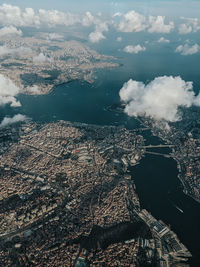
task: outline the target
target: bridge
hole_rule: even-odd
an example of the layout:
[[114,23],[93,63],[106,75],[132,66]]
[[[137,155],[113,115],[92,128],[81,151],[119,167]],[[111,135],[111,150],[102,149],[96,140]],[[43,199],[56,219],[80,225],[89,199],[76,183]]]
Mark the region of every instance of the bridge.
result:
[[168,154],[159,153],[155,152],[145,151],[146,154],[150,154],[154,155],[163,156],[167,158],[172,158],[172,156]]
[[141,146],[141,148],[171,148],[176,146],[172,145],[165,145],[162,144],[158,145],[151,145]]

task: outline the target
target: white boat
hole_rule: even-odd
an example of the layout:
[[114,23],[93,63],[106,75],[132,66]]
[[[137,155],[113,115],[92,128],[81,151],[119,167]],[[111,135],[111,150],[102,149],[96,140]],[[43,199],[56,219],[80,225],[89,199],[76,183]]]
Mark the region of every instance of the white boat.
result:
[[184,213],[184,211],[180,208],[178,206],[174,205],[176,209],[177,209],[182,213]]

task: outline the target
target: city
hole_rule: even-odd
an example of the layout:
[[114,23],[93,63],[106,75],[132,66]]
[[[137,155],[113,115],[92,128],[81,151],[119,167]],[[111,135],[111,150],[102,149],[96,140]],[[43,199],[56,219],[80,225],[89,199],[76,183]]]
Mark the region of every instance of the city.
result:
[[[173,263],[185,261],[191,254],[179,240],[177,236],[162,222],[155,219],[148,211],[141,209],[139,200],[135,190],[135,186],[128,171],[128,166],[135,166],[145,154],[144,137],[120,127],[108,126],[98,126],[60,121],[56,123],[41,125],[34,123],[18,125],[19,136],[13,141],[9,141],[10,145],[7,151],[2,150],[1,161],[1,218],[0,228],[1,264],[7,266],[17,264],[34,264],[41,266],[48,262],[48,266],[54,266],[54,263],[64,262],[66,266],[74,266],[80,261],[90,262],[90,266],[101,266],[102,262],[111,266],[136,266],[137,262],[145,264],[155,262],[160,266],[169,266]],[[90,238],[94,226],[102,227],[102,231],[109,231],[118,227],[117,234],[112,234],[112,242],[107,241],[106,233],[104,238],[107,245],[103,250],[97,238],[97,245],[92,245],[86,249],[79,249],[83,236]],[[127,240],[126,230],[119,228],[121,223],[129,228]],[[117,261],[112,261],[117,256]],[[7,132],[9,138],[9,130],[9,126]],[[122,234],[119,240],[120,230]],[[140,227],[136,227],[138,223]]]

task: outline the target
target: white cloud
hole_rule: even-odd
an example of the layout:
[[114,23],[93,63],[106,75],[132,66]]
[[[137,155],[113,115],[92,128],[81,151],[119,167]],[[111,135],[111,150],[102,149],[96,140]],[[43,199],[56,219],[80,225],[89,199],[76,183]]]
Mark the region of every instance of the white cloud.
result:
[[101,32],[101,33],[105,31],[107,32],[108,30],[108,24],[111,23],[107,21],[103,21],[101,18],[101,16],[95,17],[88,11],[88,13],[87,11],[83,17],[81,22],[83,26],[90,27],[88,26],[94,25],[95,27],[95,31],[97,32]]
[[146,18],[142,15],[138,13],[133,10],[123,15],[123,19],[120,22],[118,26],[118,30],[124,32],[139,32],[145,30],[147,26],[146,23]]
[[75,14],[61,12],[57,10],[47,10],[41,9],[40,8],[38,12],[33,11],[35,10],[31,8],[26,8],[25,10],[21,10],[18,6],[14,6],[9,4],[2,4],[0,7],[0,24],[3,25],[7,26],[9,25],[13,25],[17,27],[24,26],[30,26],[35,27],[44,26],[53,27],[57,25],[63,25],[68,26],[73,25],[80,22],[80,19],[78,15],[73,15]]
[[178,28],[179,33],[182,34],[186,34],[194,32],[197,32],[200,28],[199,19],[197,18],[181,18],[186,21],[185,22],[185,23],[180,24]]
[[193,44],[195,45],[189,46],[187,43],[183,45],[179,45],[176,49],[175,52],[178,53],[182,53],[180,54],[185,56],[188,55],[192,55],[197,53],[198,51],[199,53],[200,47],[198,44]]
[[121,42],[122,41],[122,37],[117,37],[116,41],[117,39],[117,42]]
[[195,97],[194,101],[194,105],[199,106],[200,106],[200,93]]
[[61,40],[65,37],[63,35],[56,33],[49,33],[47,37],[48,40]]
[[40,54],[34,57],[33,58],[33,62],[36,63],[53,62],[51,61],[53,60],[42,53],[40,53]]
[[101,22],[97,24],[96,24],[95,28],[97,32],[107,32],[108,30],[108,23],[106,22]]
[[174,28],[174,23],[171,21],[170,20],[169,24],[165,24],[165,16],[161,16],[153,17],[155,16],[150,16],[149,19],[149,27],[148,32],[153,33],[170,33]]
[[12,49],[9,48],[5,46],[0,46],[0,56],[7,54],[12,54],[13,53]]
[[141,116],[139,115],[150,117],[157,120],[164,120],[172,122],[177,121],[181,119],[181,115],[179,114],[178,109],[180,106],[189,107],[193,105],[197,105],[200,106],[200,94],[196,98],[194,93],[193,88],[192,82],[186,82],[179,77],[167,76],[160,77],[156,77],[153,81],[146,85],[142,82],[135,81],[131,79],[126,83],[125,83],[120,91],[120,99],[126,103],[125,112],[130,116]]
[[14,48],[10,48],[4,45],[2,46],[0,46],[0,56],[8,54],[20,54],[27,53],[31,53],[32,51],[31,49],[27,47],[23,47],[22,45],[22,47]]
[[80,22],[79,16],[71,13],[67,13],[61,12],[57,10],[48,10],[40,9],[38,15],[40,20],[40,24],[42,24],[46,25],[50,27],[53,27],[57,25],[61,25],[70,26]]
[[138,53],[142,51],[145,51],[146,49],[147,48],[140,46],[142,45],[131,46],[133,45],[130,45],[126,46],[123,50],[124,52],[137,54]]
[[35,94],[39,94],[40,92],[40,91],[37,85],[35,85],[31,87],[27,87],[27,90],[31,93]]
[[122,18],[117,27],[118,30],[124,32],[140,32],[146,30],[150,33],[170,33],[174,28],[174,23],[175,22],[171,21],[167,24],[165,24],[165,16],[151,16],[147,17],[132,10],[123,15]]
[[95,19],[93,15],[88,11],[85,13],[85,15],[82,20],[82,25],[87,27],[92,25],[95,21]]
[[[56,10],[48,10],[40,9],[37,11],[31,8],[27,8],[23,10],[19,7],[8,4],[2,4],[0,7],[0,25],[6,26],[19,27],[37,27],[37,28],[46,26],[47,27],[53,27],[61,25],[62,26],[71,26],[79,23],[83,26],[88,27],[94,25],[95,27],[94,31],[90,34],[89,39],[92,42],[97,42],[105,38],[103,32],[108,32],[108,25],[112,22],[105,21],[104,22],[99,13],[95,18],[88,10],[83,17],[77,14],[66,13]],[[57,39],[61,39],[61,35],[53,33],[46,37],[50,40]],[[20,34],[20,31],[16,32],[16,33]]]
[[11,119],[10,117],[5,117],[2,122],[1,121],[0,127],[4,127],[8,125],[22,121],[24,121],[28,119],[27,117],[21,114],[16,114],[18,115],[14,115]]
[[22,35],[22,31],[17,29],[16,27],[12,26],[7,26],[9,27],[4,27],[0,29],[0,37],[8,35],[17,35],[21,36]]
[[94,31],[96,32],[91,32],[89,35],[89,41],[93,43],[97,43],[101,40],[106,39],[106,38],[103,34],[102,32]]
[[0,7],[0,24],[5,25],[13,25],[17,27],[18,26],[37,26],[40,24],[40,20],[38,16],[37,16],[32,8],[26,8],[25,11],[22,11],[19,7],[10,5],[11,4],[2,4]]
[[122,13],[121,12],[117,12],[115,13],[114,13],[112,17],[114,18],[115,17],[121,17],[122,15]]
[[179,33],[182,34],[187,34],[192,32],[193,30],[191,25],[184,24],[180,24],[179,27]]
[[53,27],[61,25],[67,26],[71,26],[77,24],[87,27],[94,25],[95,27],[95,32],[101,32],[103,35],[103,31],[108,31],[108,25],[115,25],[119,31],[126,32],[139,32],[148,29],[149,32],[156,32],[169,33],[174,27],[174,23],[170,20],[169,24],[165,24],[165,16],[151,16],[147,17],[133,10],[128,12],[123,15],[118,12],[112,16],[113,20],[121,20],[116,26],[112,20],[106,21],[102,18],[101,14],[94,16],[88,11],[84,15],[69,13],[71,12],[63,12],[56,10],[47,10],[43,9],[35,10],[33,8],[29,8],[21,9],[20,7],[3,3],[5,4],[0,5],[0,25],[4,26],[27,27]]
[[158,43],[170,43],[170,40],[166,39],[163,37],[161,37],[158,41]]
[[16,99],[17,94],[20,92],[20,88],[15,85],[10,79],[6,77],[1,74],[0,75],[0,106],[7,104],[10,104],[11,107],[17,107],[21,106],[20,102]]
[[108,21],[103,21],[98,17],[94,17],[88,10],[82,19],[82,25],[88,27],[92,25],[94,26],[94,31],[89,34],[89,41],[93,43],[97,43],[101,40],[106,39],[106,38],[103,33],[108,31],[108,27],[109,23]]

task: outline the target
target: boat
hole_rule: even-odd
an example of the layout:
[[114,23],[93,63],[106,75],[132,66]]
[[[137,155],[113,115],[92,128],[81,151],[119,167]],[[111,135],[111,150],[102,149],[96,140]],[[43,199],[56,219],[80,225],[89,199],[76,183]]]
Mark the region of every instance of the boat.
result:
[[176,205],[174,205],[176,209],[177,209],[182,213],[184,213],[184,211]]

